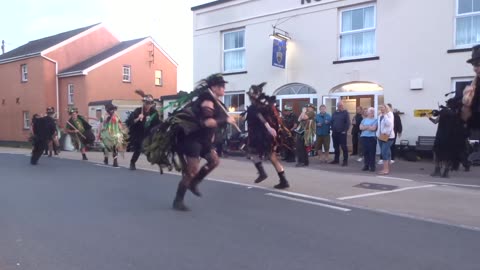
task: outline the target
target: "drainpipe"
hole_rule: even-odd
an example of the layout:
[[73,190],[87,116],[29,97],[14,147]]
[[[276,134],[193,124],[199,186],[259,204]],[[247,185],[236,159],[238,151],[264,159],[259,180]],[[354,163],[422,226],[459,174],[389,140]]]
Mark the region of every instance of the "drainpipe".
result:
[[60,119],[60,111],[61,111],[59,107],[59,88],[58,71],[58,62],[50,58],[43,55],[42,56],[42,57],[54,63],[55,64],[55,68],[56,92],[56,113],[57,119]]

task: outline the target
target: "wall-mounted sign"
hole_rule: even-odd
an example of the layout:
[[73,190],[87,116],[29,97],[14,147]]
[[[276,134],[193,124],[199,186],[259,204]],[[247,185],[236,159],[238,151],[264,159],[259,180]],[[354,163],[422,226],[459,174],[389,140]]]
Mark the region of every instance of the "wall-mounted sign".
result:
[[414,117],[427,117],[432,115],[432,110],[430,109],[416,109],[418,110],[414,110]]
[[286,40],[282,40],[274,39],[273,42],[272,64],[272,66],[273,66],[281,68],[285,68],[286,62],[286,50],[287,42]]

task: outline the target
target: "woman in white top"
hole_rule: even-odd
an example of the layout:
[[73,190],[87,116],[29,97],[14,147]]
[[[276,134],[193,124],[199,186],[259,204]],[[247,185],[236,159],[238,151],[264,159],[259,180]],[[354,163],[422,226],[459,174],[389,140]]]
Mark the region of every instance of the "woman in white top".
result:
[[395,137],[394,130],[394,116],[390,109],[387,105],[384,104],[379,106],[380,112],[378,119],[378,127],[376,133],[378,140],[380,148],[381,154],[381,158],[383,161],[383,169],[378,174],[384,175],[389,174],[390,170],[390,166],[391,152],[390,148],[393,143]]

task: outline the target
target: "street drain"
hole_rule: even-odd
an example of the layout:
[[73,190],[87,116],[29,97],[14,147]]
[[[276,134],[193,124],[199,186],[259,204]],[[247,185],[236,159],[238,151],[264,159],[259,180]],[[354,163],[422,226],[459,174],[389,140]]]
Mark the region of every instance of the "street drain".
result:
[[376,190],[387,191],[394,190],[398,188],[398,186],[389,185],[373,183],[364,182],[354,186],[355,187],[369,189]]

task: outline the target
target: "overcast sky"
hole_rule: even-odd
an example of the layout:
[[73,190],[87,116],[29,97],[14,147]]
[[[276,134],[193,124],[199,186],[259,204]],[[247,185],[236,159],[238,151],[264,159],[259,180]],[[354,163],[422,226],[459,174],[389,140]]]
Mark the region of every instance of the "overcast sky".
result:
[[9,51],[30,41],[101,22],[121,40],[128,40],[141,37],[152,36],[163,49],[179,64],[178,73],[178,90],[189,90],[193,87],[192,70],[193,63],[192,30],[192,14],[190,7],[212,1],[204,0],[136,0],[132,1],[122,0],[75,0],[71,1],[59,0],[17,0],[3,2],[1,6],[0,23],[0,40],[5,40],[6,51]]

